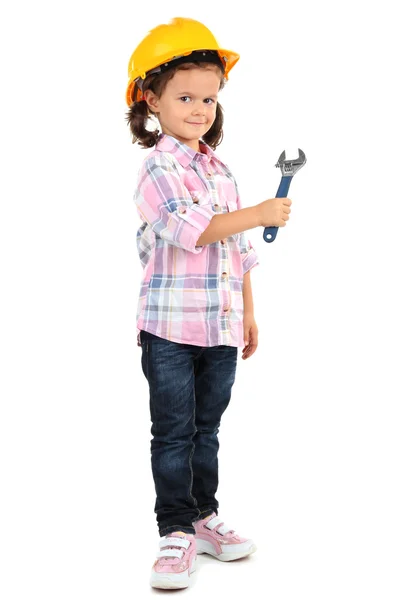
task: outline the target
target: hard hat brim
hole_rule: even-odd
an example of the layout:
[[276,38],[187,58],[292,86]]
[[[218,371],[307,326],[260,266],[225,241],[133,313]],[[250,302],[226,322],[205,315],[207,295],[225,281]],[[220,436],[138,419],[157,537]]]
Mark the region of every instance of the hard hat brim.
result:
[[[126,92],[126,102],[128,106],[131,106],[134,97],[136,101],[141,101],[142,97],[142,93],[136,82],[138,78],[145,79],[147,72],[163,64],[168,61],[172,61],[174,57],[166,54],[159,60],[157,65],[152,64],[145,70],[142,69],[142,73],[132,70],[131,73]],[[229,73],[235,64],[239,61],[240,55],[234,51],[217,48],[206,48],[209,50],[213,50],[217,51],[225,67],[225,71],[224,76],[227,81]],[[204,50],[204,48],[192,48],[182,49],[178,55],[189,55],[196,50]]]

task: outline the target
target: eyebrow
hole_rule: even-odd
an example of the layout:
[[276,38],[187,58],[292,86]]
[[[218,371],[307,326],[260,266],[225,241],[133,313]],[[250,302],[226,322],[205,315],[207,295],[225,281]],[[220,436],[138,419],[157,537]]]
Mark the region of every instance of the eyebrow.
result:
[[[193,95],[191,92],[185,91],[181,91],[183,92],[177,92],[176,94],[177,96],[190,95],[190,96]],[[206,95],[203,97],[208,98],[217,98],[217,96],[216,94],[212,94],[210,95]]]

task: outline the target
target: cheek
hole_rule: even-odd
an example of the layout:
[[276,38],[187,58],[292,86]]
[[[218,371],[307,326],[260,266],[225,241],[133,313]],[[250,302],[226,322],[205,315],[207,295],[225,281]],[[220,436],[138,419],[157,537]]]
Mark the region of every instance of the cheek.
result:
[[189,105],[184,103],[178,103],[175,107],[174,111],[175,111],[176,114],[186,114],[189,110]]

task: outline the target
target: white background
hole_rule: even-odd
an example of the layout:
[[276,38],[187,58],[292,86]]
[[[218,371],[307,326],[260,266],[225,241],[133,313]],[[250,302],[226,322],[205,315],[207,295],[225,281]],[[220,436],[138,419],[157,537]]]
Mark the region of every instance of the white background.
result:
[[158,546],[150,456],[150,422],[147,385],[140,367],[140,350],[136,345],[135,313],[141,273],[134,240],[139,221],[132,197],[138,169],[147,152],[132,144],[125,118],[125,93],[129,56],[150,28],[180,15],[200,20],[212,30],[221,45],[242,54],[219,98],[225,113],[225,137],[217,152],[236,175],[245,207],[276,195],[281,173],[274,166],[282,149],[301,147],[308,162],[293,180],[289,195],[293,201],[291,219],[272,244],[263,243],[261,227],[249,235],[262,263],[251,275],[261,344],[252,359],[240,362],[230,406],[222,419],[220,438],[220,516],[241,534],[254,538],[259,550],[250,559],[227,565],[202,555],[192,589],[182,592],[196,598],[227,596],[277,599],[399,599],[400,591],[399,386],[398,382],[399,334],[399,162],[398,21],[394,13],[395,2],[290,0],[260,5],[253,0],[243,3],[133,2],[39,2],[15,2],[1,17],[1,302],[0,542],[2,599],[123,599],[156,596],[147,583]]

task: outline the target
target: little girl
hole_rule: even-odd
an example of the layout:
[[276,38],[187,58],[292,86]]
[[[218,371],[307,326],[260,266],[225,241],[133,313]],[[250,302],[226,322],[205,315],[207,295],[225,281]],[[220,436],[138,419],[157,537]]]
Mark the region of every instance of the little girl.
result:
[[[238,347],[243,347],[242,358],[248,359],[257,349],[258,333],[254,317],[250,272],[258,262],[255,251],[243,232],[256,227],[285,226],[289,217],[291,201],[287,198],[274,198],[249,208],[242,208],[235,180],[227,165],[213,152],[222,139],[223,117],[218,95],[240,55],[220,48],[212,33],[201,23],[191,19],[177,18],[150,31],[134,52],[130,60],[127,99],[129,110],[127,117],[133,139],[144,148],[155,148],[146,156],[139,173],[135,200],[142,223],[137,234],[137,247],[143,270],[137,313],[138,344],[142,349],[142,368],[149,385],[151,422],[151,462],[156,494],[155,511],[161,538],[159,551],[151,573],[151,586],[159,588],[182,588],[188,586],[190,575],[195,569],[196,553],[208,553],[222,561],[231,561],[251,554],[257,549],[252,540],[239,536],[219,518],[216,494],[218,483],[218,435],[221,418],[229,403],[236,370]],[[162,132],[145,129],[150,116],[156,116]]]

